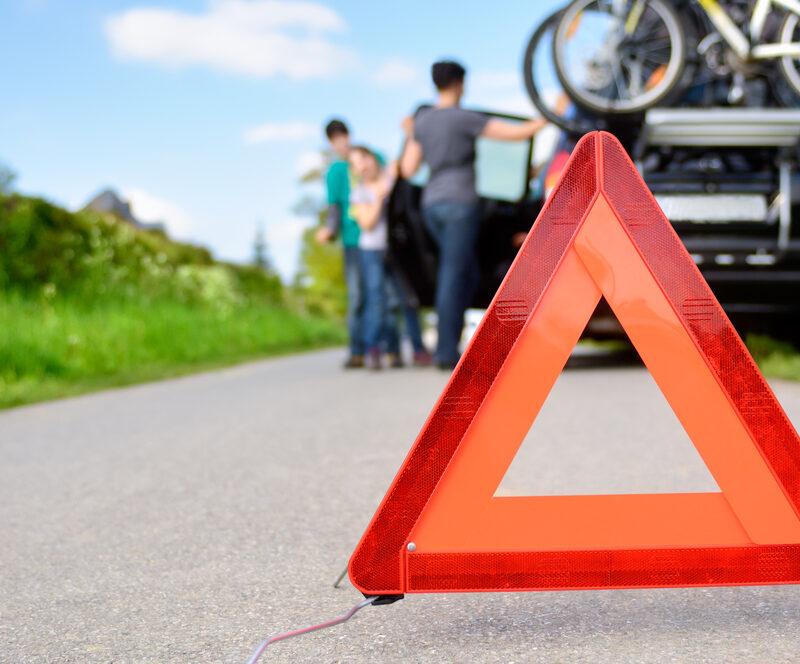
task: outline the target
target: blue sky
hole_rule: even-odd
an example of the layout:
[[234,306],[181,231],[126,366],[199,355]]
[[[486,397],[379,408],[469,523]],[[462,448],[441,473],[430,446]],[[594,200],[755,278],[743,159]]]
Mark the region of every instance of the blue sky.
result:
[[390,2],[251,0],[4,0],[0,5],[0,55],[4,69],[0,122],[0,161],[18,173],[17,187],[75,209],[102,188],[110,185],[132,201],[135,213],[145,220],[164,220],[173,236],[207,245],[218,258],[248,262],[257,223],[263,223],[274,264],[287,279],[296,269],[299,235],[310,220],[293,216],[292,205],[306,193],[319,195],[319,188],[299,185],[298,178],[325,145],[320,128],[332,114],[348,119],[355,138],[394,156],[400,143],[399,121],[421,101],[432,97],[427,71],[431,62],[446,55],[463,61],[470,71],[465,104],[534,115],[522,86],[520,64],[525,43],[537,23],[561,3],[557,0],[488,2],[417,1]]

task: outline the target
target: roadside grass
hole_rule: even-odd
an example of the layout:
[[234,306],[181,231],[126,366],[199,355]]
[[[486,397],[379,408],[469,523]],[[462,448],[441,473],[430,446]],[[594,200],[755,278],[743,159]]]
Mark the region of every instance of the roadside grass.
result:
[[223,308],[167,299],[100,299],[87,303],[78,298],[60,297],[51,300],[0,292],[0,408],[4,408],[96,390],[179,375],[262,357],[341,344],[346,340],[343,325],[330,320],[306,315],[279,304],[260,304]]
[[[775,378],[800,382],[800,351],[789,343],[777,340],[769,336],[757,334],[747,334],[745,341],[746,345],[762,373],[768,378]],[[590,339],[583,339],[578,343],[585,347],[611,353],[619,353],[631,348],[629,341],[615,340],[598,341]]]
[[789,343],[779,341],[767,336],[751,334],[746,339],[747,346],[763,374],[769,378],[777,378],[795,381],[800,381],[800,352]]
[[[172,377],[265,357],[343,344],[347,338],[343,326],[331,319],[303,314],[282,304],[249,304],[227,307],[164,298],[110,297],[86,301],[80,297],[60,296],[51,299],[0,291],[0,409],[118,386]],[[761,335],[747,335],[746,344],[766,377],[800,381],[800,353],[792,345]]]

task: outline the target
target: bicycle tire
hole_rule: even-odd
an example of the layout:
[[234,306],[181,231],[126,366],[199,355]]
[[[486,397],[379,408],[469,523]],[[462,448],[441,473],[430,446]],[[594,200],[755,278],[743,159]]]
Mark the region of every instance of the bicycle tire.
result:
[[[778,67],[782,75],[783,80],[791,94],[788,96],[784,94],[777,94],[781,102],[790,107],[796,107],[800,102],[800,72],[794,63],[795,59],[785,55],[778,60]],[[800,18],[796,14],[789,12],[786,16],[781,24],[779,32],[779,44],[795,43],[793,37],[796,29],[800,26]]]
[[577,120],[561,116],[552,110],[545,102],[539,91],[536,79],[535,57],[541,41],[549,31],[554,30],[556,23],[564,10],[557,10],[542,21],[532,34],[527,43],[523,58],[523,80],[527,94],[538,111],[548,120],[569,134],[577,137],[599,128],[605,128],[602,123],[593,123],[583,120]]
[[563,88],[573,102],[582,109],[600,116],[615,116],[638,115],[649,108],[666,103],[679,95],[685,86],[687,67],[687,30],[680,16],[671,5],[660,0],[647,0],[648,6],[653,9],[667,28],[672,52],[663,78],[653,89],[642,95],[640,101],[618,101],[604,98],[586,91],[573,84],[566,70],[564,51],[563,45],[566,41],[566,36],[571,26],[584,8],[598,0],[574,0],[564,10],[556,26],[553,38],[553,59],[557,76]]

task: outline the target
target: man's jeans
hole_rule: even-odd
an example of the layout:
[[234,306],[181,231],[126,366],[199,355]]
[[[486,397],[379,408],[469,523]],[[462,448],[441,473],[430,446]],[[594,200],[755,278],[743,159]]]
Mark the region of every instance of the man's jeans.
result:
[[350,355],[365,355],[364,333],[363,329],[364,325],[364,281],[361,268],[360,251],[358,247],[344,247],[344,260],[345,278],[347,290],[347,324],[350,341]]
[[435,358],[438,363],[453,364],[460,358],[458,347],[463,328],[465,312],[470,303],[478,282],[479,274],[475,247],[480,223],[480,210],[477,203],[452,202],[437,203],[424,207],[422,211],[426,226],[438,246],[440,251],[435,302],[438,318],[438,345]]
[[396,319],[396,302],[390,301],[391,295],[385,261],[385,250],[370,250],[360,249],[363,279],[365,287],[364,316],[364,341],[368,350],[383,348],[389,353],[399,353],[399,342]]

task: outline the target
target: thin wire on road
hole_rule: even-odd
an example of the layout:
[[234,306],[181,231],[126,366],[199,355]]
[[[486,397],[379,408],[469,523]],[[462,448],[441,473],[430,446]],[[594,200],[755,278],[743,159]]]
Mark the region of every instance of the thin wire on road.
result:
[[261,643],[248,660],[246,664],[255,664],[263,653],[267,646],[280,640],[302,635],[308,633],[337,625],[347,621],[360,610],[365,607],[374,603],[379,598],[377,597],[370,597],[358,603],[344,616],[327,622],[293,631],[281,634],[270,636]]

